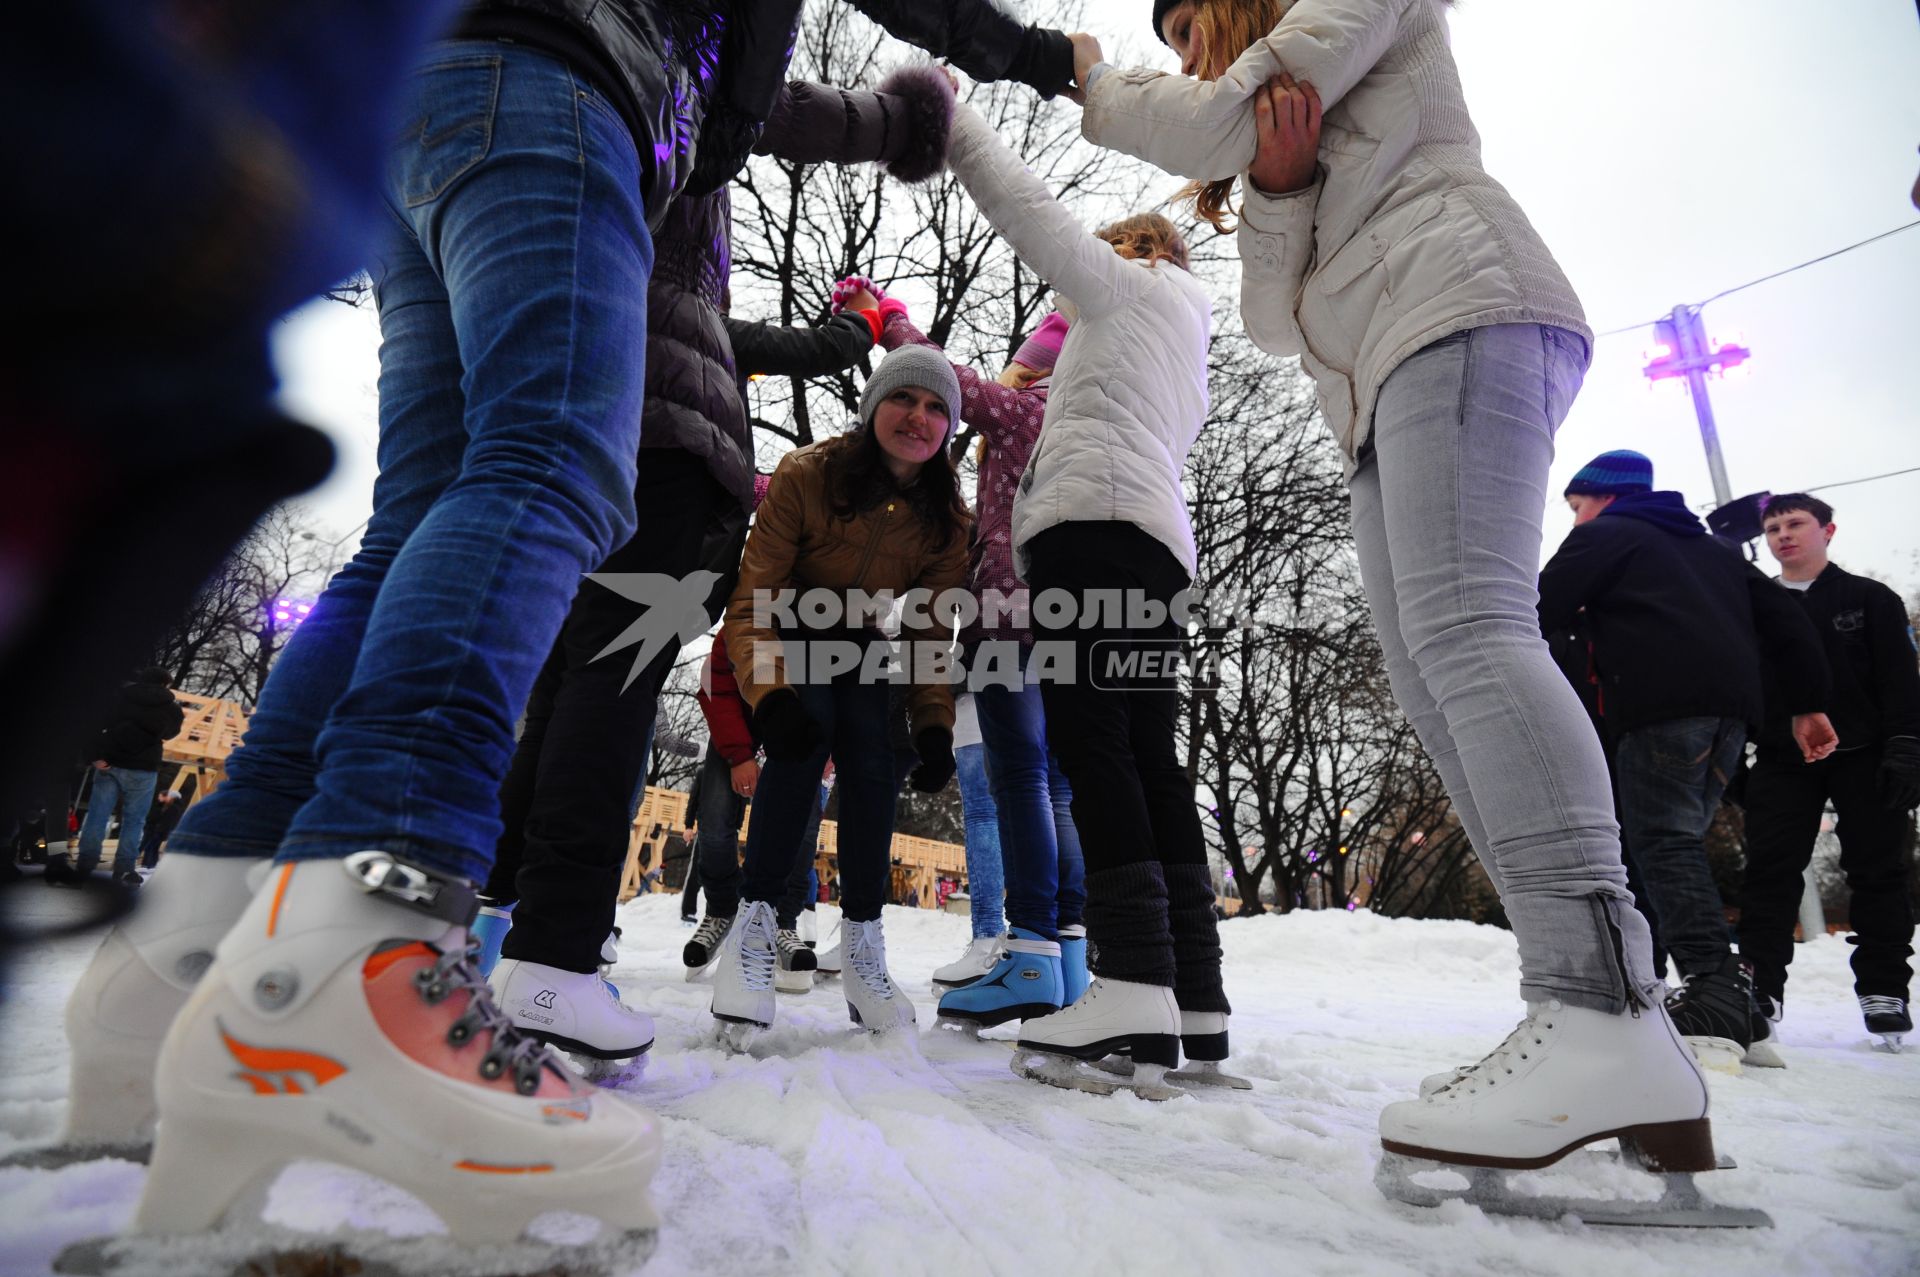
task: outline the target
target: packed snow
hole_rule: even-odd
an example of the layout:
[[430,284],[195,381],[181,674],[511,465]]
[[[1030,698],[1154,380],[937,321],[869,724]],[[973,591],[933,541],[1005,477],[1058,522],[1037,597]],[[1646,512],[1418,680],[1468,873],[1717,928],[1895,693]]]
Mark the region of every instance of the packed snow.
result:
[[[929,973],[959,955],[970,934],[964,918],[929,911],[887,910],[890,966],[921,1008],[918,1033],[874,1039],[851,1026],[836,984],[779,1000],[779,1023],[740,1057],[714,1046],[706,985],[685,983],[677,956],[686,936],[672,899],[652,895],[624,905],[619,986],[657,1018],[659,1038],[633,1097],[661,1116],[668,1152],[652,1189],[665,1222],[648,1274],[1414,1273],[1888,1274],[1920,1272],[1920,1048],[1898,1056],[1873,1049],[1862,1031],[1839,938],[1801,946],[1793,970],[1782,1046],[1789,1068],[1711,1076],[1717,1144],[1740,1168],[1701,1177],[1714,1199],[1771,1211],[1777,1228],[1750,1232],[1624,1229],[1488,1217],[1458,1202],[1432,1211],[1386,1202],[1373,1187],[1378,1109],[1414,1092],[1423,1074],[1488,1052],[1520,1018],[1515,947],[1509,933],[1468,923],[1388,920],[1361,913],[1299,913],[1223,924],[1236,1068],[1256,1089],[1185,1096],[1163,1104],[1061,1091],[1014,1077],[1006,1043],[974,1042],[935,1026]],[[13,967],[0,1049],[0,1155],[53,1138],[62,1124],[67,1063],[60,1009],[94,942],[79,937],[41,945]],[[56,1171],[0,1170],[0,1272],[43,1273],[63,1245],[128,1223],[146,1168],[107,1160]],[[438,1227],[413,1200],[319,1164],[298,1164],[283,1174],[268,1202],[270,1220],[310,1230],[352,1224],[418,1234]],[[1600,1187],[1625,1173],[1558,1176]]]

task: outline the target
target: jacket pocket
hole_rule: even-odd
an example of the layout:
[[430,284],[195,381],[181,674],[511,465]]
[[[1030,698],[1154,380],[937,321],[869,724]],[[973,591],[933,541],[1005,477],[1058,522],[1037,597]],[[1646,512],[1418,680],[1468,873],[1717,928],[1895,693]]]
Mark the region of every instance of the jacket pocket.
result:
[[418,115],[402,130],[393,161],[393,186],[409,209],[435,201],[489,154],[502,76],[503,58],[498,55],[478,55],[437,62],[417,72],[412,98],[419,107]]

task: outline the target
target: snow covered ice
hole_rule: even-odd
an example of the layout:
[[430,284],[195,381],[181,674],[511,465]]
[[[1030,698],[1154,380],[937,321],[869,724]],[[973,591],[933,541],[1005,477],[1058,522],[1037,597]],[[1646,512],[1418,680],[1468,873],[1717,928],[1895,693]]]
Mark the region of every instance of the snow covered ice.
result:
[[[1123,1094],[1103,1099],[1017,1080],[1008,1069],[1010,1024],[977,1043],[934,1025],[930,974],[967,944],[964,918],[890,907],[885,919],[891,971],[920,1009],[919,1031],[872,1037],[851,1026],[838,983],[778,1001],[778,1022],[739,1057],[715,1047],[707,984],[684,982],[675,899],[653,895],[622,907],[622,958],[612,975],[626,998],[656,1016],[658,1039],[634,1096],[663,1118],[668,1155],[653,1189],[666,1224],[648,1274],[1496,1273],[1641,1274],[1891,1274],[1920,1272],[1920,1054],[1872,1051],[1851,991],[1845,943],[1825,938],[1797,950],[1781,1043],[1789,1068],[1710,1076],[1716,1143],[1740,1168],[1700,1177],[1716,1201],[1770,1211],[1778,1228],[1741,1233],[1619,1229],[1487,1217],[1460,1204],[1425,1211],[1384,1201],[1373,1186],[1379,1108],[1415,1093],[1421,1076],[1490,1051],[1521,1016],[1513,938],[1496,928],[1331,912],[1272,916],[1222,925],[1235,1052],[1229,1066],[1256,1081],[1253,1093],[1211,1091],[1157,1105]],[[67,1060],[60,1011],[97,938],[81,937],[34,947],[13,968],[0,1047],[0,1155],[54,1138],[62,1123]],[[146,1168],[109,1160],[52,1171],[0,1169],[0,1274],[39,1274],[65,1244],[122,1227],[131,1217]],[[438,1231],[438,1222],[403,1194],[315,1163],[284,1173],[269,1198],[269,1220],[311,1230],[351,1223],[411,1235]],[[1643,1191],[1652,1182],[1615,1166],[1541,1175],[1550,1191]],[[30,909],[35,891],[8,893]]]

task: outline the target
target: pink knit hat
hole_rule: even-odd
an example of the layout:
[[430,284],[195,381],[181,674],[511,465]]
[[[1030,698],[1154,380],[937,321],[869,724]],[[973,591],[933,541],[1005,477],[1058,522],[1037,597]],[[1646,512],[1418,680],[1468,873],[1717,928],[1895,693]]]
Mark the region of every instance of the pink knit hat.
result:
[[1057,311],[1049,315],[1013,356],[1015,362],[1037,371],[1049,371],[1054,368],[1069,327],[1067,320]]

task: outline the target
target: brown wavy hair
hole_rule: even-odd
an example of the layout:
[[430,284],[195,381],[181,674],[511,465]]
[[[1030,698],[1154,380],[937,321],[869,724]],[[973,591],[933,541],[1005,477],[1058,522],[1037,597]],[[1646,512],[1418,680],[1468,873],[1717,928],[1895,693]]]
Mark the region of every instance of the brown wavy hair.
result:
[[[1203,58],[1194,70],[1196,79],[1216,80],[1252,45],[1271,33],[1292,4],[1292,0],[1194,0],[1191,31],[1202,45]],[[1181,189],[1177,198],[1192,202],[1196,215],[1224,234],[1235,229],[1228,224],[1230,198],[1237,178],[1231,177],[1209,182],[1191,182]]]
[[1123,255],[1134,259],[1150,261],[1163,260],[1190,272],[1190,257],[1187,244],[1174,224],[1161,214],[1147,212],[1123,218],[1095,231],[1097,237],[1115,246]]
[[923,464],[914,482],[902,490],[896,483],[870,425],[835,437],[823,443],[825,481],[831,510],[838,518],[850,520],[895,495],[903,497],[929,540],[934,546],[944,546],[952,535],[964,534],[973,517],[962,495],[956,465],[944,447]]

